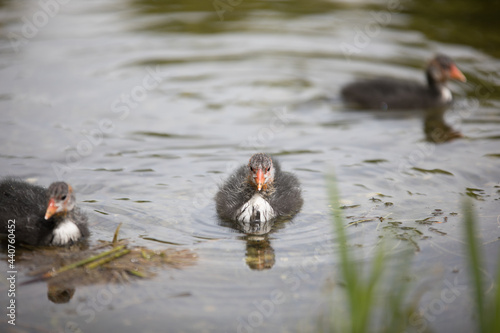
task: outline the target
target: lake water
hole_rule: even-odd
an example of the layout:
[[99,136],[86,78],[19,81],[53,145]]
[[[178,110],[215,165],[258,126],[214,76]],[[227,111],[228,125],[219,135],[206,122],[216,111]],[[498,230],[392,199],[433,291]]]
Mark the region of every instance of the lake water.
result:
[[[435,1],[292,1],[270,2],[216,0],[196,1],[1,1],[0,103],[0,174],[17,176],[47,186],[56,179],[64,179],[74,186],[79,204],[89,215],[93,243],[111,239],[118,224],[123,223],[120,235],[134,244],[155,249],[188,249],[198,256],[196,264],[185,269],[162,269],[154,279],[135,282],[125,286],[106,285],[78,286],[69,302],[55,305],[47,297],[47,283],[18,286],[16,297],[18,307],[17,328],[24,331],[87,332],[119,331],[126,332],[317,332],[338,270],[326,176],[335,172],[347,222],[360,222],[348,228],[351,246],[365,252],[367,262],[379,237],[390,235],[413,248],[417,279],[431,279],[436,285],[422,298],[421,309],[432,308],[422,325],[440,332],[472,332],[474,326],[463,247],[462,198],[471,196],[477,212],[489,283],[498,259],[500,229],[500,56],[497,24],[499,3],[485,0],[483,10],[472,0],[447,4]],[[304,202],[303,210],[290,221],[279,221],[266,235],[247,235],[236,227],[218,222],[213,197],[218,186],[238,166],[247,162],[253,153],[263,151],[277,156],[285,170],[294,172],[302,182]],[[424,63],[438,51],[451,56],[468,79],[467,83],[449,83],[457,103],[443,115],[426,115],[424,111],[380,112],[347,109],[338,97],[341,86],[360,77],[389,76],[424,81]],[[431,307],[450,282],[459,292],[444,308]],[[463,137],[436,144],[432,138],[452,131],[461,133]],[[3,277],[8,270],[5,259],[0,265]],[[21,268],[18,283],[29,278]],[[12,329],[3,317],[0,326]],[[1,287],[2,301],[8,291]]]

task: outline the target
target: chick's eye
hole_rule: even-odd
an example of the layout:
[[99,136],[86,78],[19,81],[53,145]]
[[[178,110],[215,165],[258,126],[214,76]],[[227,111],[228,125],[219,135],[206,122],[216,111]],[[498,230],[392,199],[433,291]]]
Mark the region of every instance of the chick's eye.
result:
[[253,173],[254,172],[254,168],[252,167],[250,167],[250,169]]
[[269,166],[266,170],[266,172],[269,172],[271,168]]
[[66,200],[67,196],[65,195],[64,194],[61,198],[61,200]]

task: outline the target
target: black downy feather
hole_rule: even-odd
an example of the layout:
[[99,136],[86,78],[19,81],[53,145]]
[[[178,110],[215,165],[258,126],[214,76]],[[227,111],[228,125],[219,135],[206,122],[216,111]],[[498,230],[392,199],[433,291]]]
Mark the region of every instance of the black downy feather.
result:
[[[0,234],[8,234],[9,219],[15,221],[15,239],[16,243],[22,243],[30,245],[41,246],[51,245],[54,229],[64,220],[65,216],[56,215],[47,220],[44,218],[49,200],[48,190],[40,186],[30,184],[14,178],[6,178],[0,182]],[[80,231],[82,238],[87,238],[90,233],[87,226],[87,217],[76,207],[68,212],[66,217],[72,220],[76,225]]]

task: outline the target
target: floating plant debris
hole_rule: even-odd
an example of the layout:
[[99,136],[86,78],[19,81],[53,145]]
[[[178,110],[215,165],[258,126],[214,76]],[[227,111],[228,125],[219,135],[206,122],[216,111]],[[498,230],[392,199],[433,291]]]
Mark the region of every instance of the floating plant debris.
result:
[[475,188],[466,188],[466,195],[473,198],[477,200],[484,201],[484,190]]
[[356,208],[361,206],[359,204],[355,204],[353,205],[344,205],[339,208],[341,209],[343,209]]
[[412,169],[419,172],[423,173],[440,174],[449,175],[453,176],[453,173],[440,169],[426,169],[415,167],[412,168]]
[[428,230],[433,232],[444,236],[445,235],[447,235],[447,233],[441,231],[435,228],[431,227]]
[[385,159],[368,159],[370,160],[365,160],[362,162],[366,163],[377,164],[387,162],[389,161]]
[[89,249],[76,249],[71,247],[62,249],[46,248],[23,254],[23,261],[37,264],[27,275],[35,277],[32,279],[24,282],[24,284],[47,280],[52,285],[85,285],[103,283],[123,283],[135,278],[150,278],[155,276],[155,270],[167,266],[178,269],[196,264],[197,256],[192,251],[171,249],[161,250],[153,250],[137,246],[130,246],[126,240],[118,240],[119,225],[116,230],[112,242],[103,242]]

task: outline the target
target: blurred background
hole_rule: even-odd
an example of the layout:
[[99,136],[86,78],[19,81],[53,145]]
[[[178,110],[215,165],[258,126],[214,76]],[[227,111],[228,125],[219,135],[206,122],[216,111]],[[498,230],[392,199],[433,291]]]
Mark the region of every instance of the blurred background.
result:
[[[60,178],[74,186],[79,204],[89,215],[93,241],[110,240],[117,225],[122,222],[121,235],[138,245],[156,249],[174,248],[191,250],[198,255],[197,264],[184,269],[159,271],[157,278],[135,282],[122,289],[112,285],[78,286],[64,304],[53,303],[44,282],[18,287],[18,326],[23,331],[68,332],[118,330],[125,332],[312,332],[329,329],[319,324],[330,313],[331,291],[336,288],[337,260],[325,175],[335,173],[345,212],[349,243],[367,263],[380,236],[397,240],[395,250],[409,246],[415,254],[412,264],[418,281],[432,285],[421,300],[419,310],[429,309],[449,282],[456,288],[455,298],[414,325],[416,331],[471,332],[475,328],[463,255],[461,197],[471,197],[478,213],[479,230],[485,253],[487,284],[497,261],[500,218],[500,48],[499,1],[380,0],[324,1],[184,0],[12,1],[0,1],[0,174],[21,177],[45,186]],[[292,221],[277,221],[267,234],[248,235],[239,227],[219,222],[212,199],[219,185],[233,170],[261,150],[280,158],[284,170],[294,172],[301,180],[305,205]],[[353,79],[388,76],[424,82],[424,64],[437,52],[451,56],[469,81],[449,84],[456,102],[446,113],[429,114],[421,110],[406,112],[378,112],[346,109],[339,97],[339,89]],[[461,133],[448,139],[436,140],[433,133]],[[1,277],[8,270],[3,259]],[[14,329],[1,319],[1,327]]]

